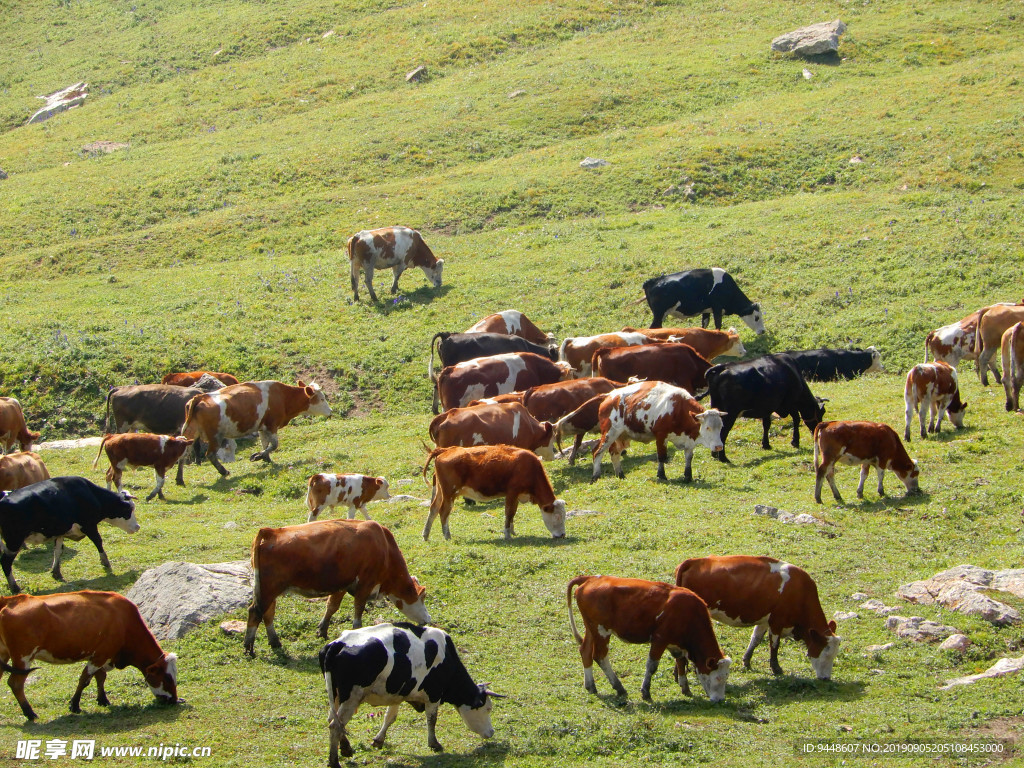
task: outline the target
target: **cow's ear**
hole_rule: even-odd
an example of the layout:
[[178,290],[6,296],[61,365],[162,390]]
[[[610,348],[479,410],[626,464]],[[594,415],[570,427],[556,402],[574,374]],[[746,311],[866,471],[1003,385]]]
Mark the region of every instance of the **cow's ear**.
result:
[[836,621],[832,620],[828,622],[828,626],[830,630],[833,634],[837,631],[837,626]]
[[297,381],[297,386],[301,388],[305,388],[306,386],[305,382],[301,379]]

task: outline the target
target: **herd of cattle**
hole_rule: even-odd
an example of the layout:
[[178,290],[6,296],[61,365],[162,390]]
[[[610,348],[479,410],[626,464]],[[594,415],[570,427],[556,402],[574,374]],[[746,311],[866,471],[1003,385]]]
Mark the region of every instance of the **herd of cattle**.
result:
[[[846,379],[883,368],[877,349],[790,351],[716,365],[715,358],[746,355],[736,330],[721,331],[723,314],[737,314],[758,334],[765,332],[761,311],[722,269],[702,269],[651,279],[642,286],[654,316],[652,327],[556,341],[516,310],[491,315],[463,333],[438,333],[432,338],[428,374],[435,384],[424,480],[433,464],[432,495],[422,536],[426,541],[437,516],[446,539],[454,501],[505,500],[504,537],[510,540],[519,501],[536,503],[553,538],[565,537],[566,505],[555,493],[542,462],[561,455],[561,440],[573,437],[572,464],[586,434],[595,433],[592,482],[599,478],[605,452],[621,478],[621,456],[633,442],[656,443],[659,480],[665,480],[668,442],[685,454],[684,482],[692,481],[692,457],[698,444],[726,463],[725,442],[738,417],[761,419],[765,450],[773,417],[793,419],[792,445],[799,448],[800,422],[813,434],[816,502],[826,480],[836,499],[835,464],[860,465],[859,498],[871,466],[877,470],[879,495],[885,470],[891,470],[913,494],[918,490],[918,467],[891,426],[867,421],[824,421],[824,401],[811,393],[809,382]],[[126,467],[153,466],[157,484],[147,498],[163,497],[164,473],[177,463],[179,485],[187,456],[206,456],[222,476],[236,439],[257,434],[262,446],[250,459],[270,461],[279,430],[300,414],[330,416],[331,409],[316,383],[242,382],[224,372],[171,373],[161,384],[114,387],[106,399],[108,427],[93,466],[107,453],[106,490],[80,477],[49,477],[16,399],[0,398],[0,440],[6,454],[17,441],[23,452],[0,457],[0,561],[13,596],[0,599],[0,666],[26,717],[36,717],[23,692],[33,658],[56,663],[88,661],[70,706],[77,713],[82,692],[95,676],[100,705],[108,703],[102,686],[108,669],[137,666],[160,701],[177,702],[176,657],[161,650],[133,603],[113,593],[87,591],[40,596],[20,595],[11,566],[23,546],[54,540],[53,577],[59,581],[62,540],[89,537],[110,569],[97,524],[106,521],[130,533],[139,530],[133,498],[121,489]],[[277,598],[286,591],[329,598],[317,633],[326,640],[331,619],[347,592],[353,599],[353,628],[323,648],[319,658],[329,697],[330,761],[353,753],[344,728],[362,702],[390,707],[372,744],[380,746],[403,701],[427,712],[428,746],[440,750],[434,731],[439,703],[452,703],[473,732],[490,737],[493,692],[471,680],[446,632],[430,627],[424,588],[410,574],[394,536],[367,514],[366,503],[389,496],[385,477],[319,473],[308,479],[307,523],[259,530],[252,545],[253,596],[243,647],[252,656],[261,621],[272,648],[282,646],[273,624]],[[769,557],[725,556],[685,560],[676,571],[675,585],[629,578],[579,576],[566,587],[570,629],[580,647],[586,690],[596,692],[592,666],[595,660],[618,694],[626,693],[608,660],[609,637],[651,645],[641,695],[649,700],[651,680],[666,649],[675,659],[675,678],[686,695],[688,663],[712,702],[723,699],[730,661],[719,646],[711,621],[754,628],[743,664],[768,634],[771,671],[781,675],[777,651],[784,636],[803,641],[817,678],[829,680],[840,642],[834,621],[826,621],[813,579],[799,567]],[[945,416],[959,429],[967,406],[959,399],[956,364],[975,358],[983,384],[990,369],[1005,384],[1008,410],[1017,409],[1024,372],[1024,305],[993,305],[928,335],[925,362],[909,371],[905,389],[905,440],[918,413],[921,436],[939,430]],[[397,227],[358,233],[347,242],[354,295],[362,270],[371,299],[373,269],[393,268],[395,289],[404,268],[419,266],[437,288],[442,266],[416,231]],[[382,595],[412,622],[361,628],[365,605]],[[662,328],[666,315],[703,315],[701,328]],[[322,512],[339,506],[348,519],[317,520]],[[101,626],[103,642],[84,643],[89,626]],[[585,628],[581,637],[574,616],[574,601]],[[1002,350],[1002,377],[992,360]]]

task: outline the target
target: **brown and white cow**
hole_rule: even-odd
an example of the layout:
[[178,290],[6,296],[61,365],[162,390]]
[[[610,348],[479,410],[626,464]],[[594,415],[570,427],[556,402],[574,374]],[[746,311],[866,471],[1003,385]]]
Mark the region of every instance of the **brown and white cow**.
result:
[[658,479],[666,481],[667,443],[671,442],[685,454],[684,482],[692,482],[692,458],[697,444],[706,446],[713,452],[723,449],[721,437],[722,413],[714,409],[704,410],[688,391],[660,381],[647,381],[627,386],[603,396],[598,409],[598,419],[602,435],[593,455],[594,467],[591,481],[595,481],[601,476],[601,458],[609,448],[617,477],[624,477],[621,465],[622,437],[645,443],[655,441],[658,455]]
[[564,339],[559,349],[559,360],[567,363],[581,376],[590,376],[592,372],[592,366],[591,362],[595,352],[601,349],[619,348],[658,343],[660,342],[639,331],[610,333],[591,336],[571,337]]
[[555,450],[555,438],[552,424],[536,420],[522,403],[494,403],[449,410],[434,418],[429,427],[429,435],[438,447],[486,445],[510,445],[534,452],[544,460],[553,460]]
[[127,467],[153,467],[156,475],[156,485],[146,499],[150,500],[155,496],[165,500],[162,490],[165,480],[166,471],[180,461],[195,440],[179,436],[170,436],[145,433],[127,433],[123,434],[108,434],[103,437],[92,468],[96,470],[101,455],[105,451],[110,464],[105,474],[108,491],[113,483],[118,491],[122,491],[122,472]]
[[513,520],[520,501],[530,501],[540,507],[544,523],[553,538],[563,538],[565,534],[565,501],[556,498],[548,476],[539,458],[530,451],[506,445],[437,448],[430,452],[423,469],[424,480],[431,462],[435,462],[430,509],[423,533],[424,540],[428,540],[434,518],[439,515],[444,538],[451,539],[448,521],[455,499],[460,495],[474,501],[489,501],[501,498],[505,499],[504,538],[508,541],[514,534]]
[[374,477],[361,474],[347,474],[317,473],[309,477],[306,503],[310,511],[306,522],[313,522],[325,508],[343,505],[347,507],[347,516],[349,520],[355,519],[356,511],[361,512],[366,521],[371,519],[366,509],[366,503],[378,500],[386,500],[390,498],[388,481],[383,477]]
[[[624,385],[602,377],[591,377],[541,385],[528,389],[523,395],[522,402],[533,416],[540,421],[555,422],[574,411],[593,397],[604,394]],[[575,436],[573,447],[569,457],[569,465],[573,466],[584,436],[583,431],[578,431]]]
[[1001,345],[1003,372],[1002,380],[1006,396],[1005,406],[1007,411],[1020,410],[1020,393],[1024,380],[1024,322],[1019,322],[1005,331],[1001,340]]
[[713,618],[732,627],[754,627],[748,648],[743,656],[743,665],[750,670],[752,654],[767,632],[770,646],[770,666],[774,675],[782,675],[783,671],[778,661],[779,644],[785,636],[804,642],[812,666],[818,679],[829,680],[842,638],[836,635],[836,622],[827,620],[821,607],[815,582],[803,569],[774,558],[736,555],[687,559],[678,566],[675,573],[676,586],[689,588],[704,600]]
[[[617,693],[622,696],[628,695],[608,660],[609,639],[613,634],[628,643],[651,643],[641,693],[643,700],[650,700],[651,681],[666,649],[676,658],[676,678],[684,695],[690,695],[686,674],[687,661],[692,662],[699,681],[712,702],[723,701],[731,659],[723,654],[713,628],[707,604],[691,590],[653,581],[605,576],[579,576],[568,582],[566,598],[571,631],[580,648],[584,671],[585,690],[597,694],[592,665],[596,661]],[[574,595],[585,627],[585,636],[581,637],[577,629],[572,608],[573,590],[578,587]]]
[[429,623],[431,619],[424,605],[425,590],[409,573],[405,559],[390,530],[376,521],[339,520],[319,521],[277,528],[261,528],[254,539],[251,555],[254,578],[254,599],[249,609],[244,644],[245,652],[254,656],[255,636],[261,619],[265,626],[270,647],[281,648],[281,642],[274,628],[277,597],[286,591],[293,591],[306,597],[328,597],[326,610],[318,628],[318,635],[326,639],[331,618],[338,609],[346,593],[353,596],[353,628],[361,628],[363,612],[368,601],[382,595],[390,601],[410,620],[419,624]]
[[234,375],[222,372],[217,372],[201,370],[197,371],[170,373],[164,376],[161,383],[165,385],[188,387],[196,385],[204,375],[212,377],[218,380],[225,386],[239,383],[239,381]]
[[40,432],[30,432],[27,428],[23,412],[19,401],[11,397],[0,397],[0,447],[4,453],[10,453],[15,442],[19,443],[21,451],[30,451],[34,441],[39,440]]
[[632,378],[663,381],[696,393],[707,387],[706,374],[712,364],[687,344],[667,342],[656,344],[618,349],[602,349],[595,352],[592,363],[594,374],[616,381],[626,381]]
[[719,356],[744,357],[746,351],[735,328],[730,328],[726,331],[695,327],[677,328],[640,329],[625,327],[622,332],[640,332],[652,339],[671,342],[688,344],[703,357],[710,361]]
[[257,381],[228,386],[218,391],[194,397],[186,406],[185,421],[181,431],[185,437],[195,438],[200,436],[209,443],[208,458],[222,476],[229,474],[216,456],[225,439],[234,439],[258,431],[263,450],[252,455],[249,459],[270,461],[270,453],[278,448],[277,431],[298,416],[304,414],[329,417],[332,411],[321,388],[312,382],[307,386],[300,380],[297,386],[291,386],[278,381]]
[[359,301],[358,286],[360,271],[364,271],[364,280],[371,299],[375,302],[379,301],[372,285],[374,269],[392,269],[394,276],[391,293],[397,293],[399,276],[408,268],[419,267],[435,289],[441,287],[444,260],[436,258],[418,231],[402,226],[394,226],[371,230],[362,230],[348,239],[346,248],[350,262],[351,284],[355,300]]
[[29,451],[25,451],[6,455],[0,456],[0,491],[11,491],[42,480],[49,479],[50,475],[41,457],[36,453]]
[[86,590],[38,596],[20,595],[0,599],[0,668],[9,674],[8,683],[26,718],[33,721],[37,717],[24,693],[25,679],[36,667],[28,667],[35,658],[56,665],[87,661],[70,704],[70,712],[79,713],[81,695],[92,679],[96,680],[98,705],[110,706],[103,686],[108,670],[133,666],[139,669],[159,702],[177,704],[177,656],[172,653],[164,653],[133,602],[117,593]]
[[526,315],[519,311],[510,309],[486,316],[466,331],[468,333],[484,332],[499,333],[518,336],[534,343],[544,345],[552,343],[555,338],[552,334],[541,331]]
[[895,431],[886,424],[866,421],[823,421],[814,428],[814,462],[816,470],[815,501],[821,504],[821,488],[823,480],[827,480],[836,500],[842,503],[842,499],[835,484],[834,475],[836,462],[861,467],[860,480],[857,491],[857,497],[863,499],[863,490],[870,467],[875,467],[878,477],[878,494],[884,496],[883,479],[886,468],[893,471],[906,487],[908,495],[919,493],[919,469],[917,463],[911,459]]
[[[905,440],[910,441],[911,427],[915,411],[919,416],[921,437],[925,438],[928,432],[939,433],[944,416],[948,414],[950,420],[958,430],[962,428],[967,403],[961,401],[958,386],[958,376],[955,367],[942,361],[915,365],[908,374],[905,386]],[[926,432],[926,415],[930,416]]]
[[509,353],[480,358],[444,368],[439,375],[435,387],[433,413],[438,413],[438,400],[443,410],[464,406],[472,401],[571,378],[573,372],[567,364],[554,361],[533,353]]
[[[928,362],[929,352],[938,361],[946,362],[955,367],[961,360],[976,361],[977,357],[975,345],[979,321],[982,315],[995,306],[1016,306],[1011,303],[998,303],[976,310],[959,321],[929,332],[925,342],[925,362]],[[995,376],[999,375],[994,363],[990,361],[989,368]]]
[[1003,333],[1017,323],[1024,321],[1024,306],[1018,305],[1011,306],[997,305],[982,310],[978,325],[978,330],[975,340],[975,351],[978,357],[977,366],[980,380],[984,386],[988,386],[987,369],[991,367],[998,383],[1002,379],[992,364],[993,357],[1000,351]]

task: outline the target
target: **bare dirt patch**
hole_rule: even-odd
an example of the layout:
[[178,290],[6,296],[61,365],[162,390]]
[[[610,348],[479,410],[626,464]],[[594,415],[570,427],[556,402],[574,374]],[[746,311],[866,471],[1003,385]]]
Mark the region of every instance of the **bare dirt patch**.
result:
[[988,739],[994,739],[1002,741],[1006,748],[1001,755],[991,755],[1002,761],[1007,761],[1016,757],[1024,746],[1024,715],[1010,717],[994,718],[969,731],[970,735]]

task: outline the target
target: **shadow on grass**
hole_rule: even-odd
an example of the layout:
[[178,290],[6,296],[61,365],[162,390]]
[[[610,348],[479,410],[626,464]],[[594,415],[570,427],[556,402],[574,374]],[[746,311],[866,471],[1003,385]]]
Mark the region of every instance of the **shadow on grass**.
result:
[[[493,740],[481,741],[479,745],[471,751],[459,754],[445,752],[434,754],[426,750],[425,723],[424,724],[423,744],[426,754],[402,754],[392,753],[387,742],[381,750],[373,749],[368,746],[363,750],[355,744],[356,759],[361,751],[365,751],[367,756],[386,755],[388,765],[435,767],[440,766],[447,768],[475,768],[481,764],[481,757],[489,764],[500,764],[513,752],[507,741],[497,741]],[[422,721],[423,716],[419,715]]]
[[[82,695],[82,714],[72,714],[65,709],[65,713],[53,719],[42,722],[23,722],[19,728],[26,737],[61,736],[66,738],[68,734],[89,734],[89,739],[98,734],[110,734],[136,730],[142,727],[173,722],[179,719],[184,709],[190,706],[187,702],[176,705],[161,704],[155,700],[147,704],[130,706],[114,704],[103,708],[96,703],[94,682]],[[120,674],[142,676],[135,668],[127,668],[124,673],[115,672],[108,676],[108,695],[113,699],[116,695],[110,683]],[[69,703],[73,688],[68,690],[67,700]],[[44,719],[47,713],[39,713]]]
[[848,702],[860,699],[864,696],[867,687],[861,680],[850,680],[841,682],[820,680],[813,677],[785,674],[777,677],[766,671],[766,675],[754,677],[737,684],[729,683],[727,687],[727,703],[730,696],[740,693],[743,697],[754,696],[762,696],[776,705],[805,702],[809,700],[836,701]]
[[436,299],[445,297],[453,288],[449,285],[443,285],[438,290],[428,284],[424,284],[412,291],[403,291],[400,285],[398,294],[390,294],[390,284],[383,291],[377,290],[379,302],[375,303],[370,300],[365,290],[365,285],[360,283],[361,295],[358,304],[380,317],[387,317],[393,313],[400,312],[414,305],[426,305],[431,303]]

